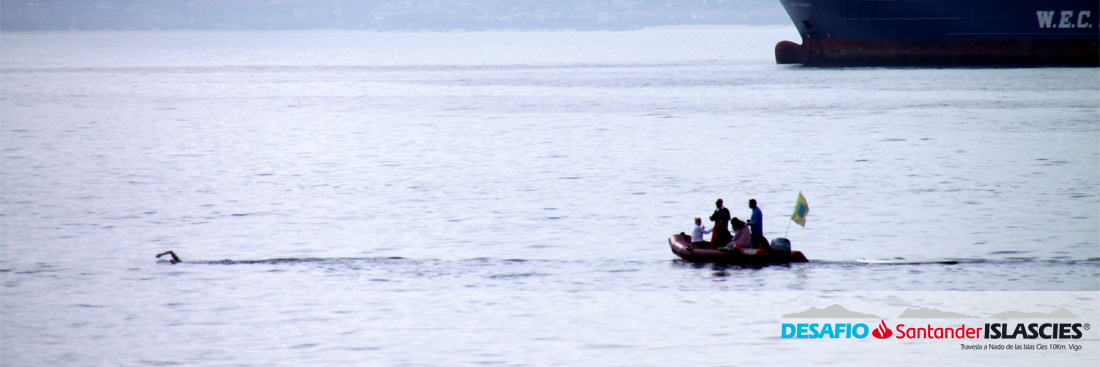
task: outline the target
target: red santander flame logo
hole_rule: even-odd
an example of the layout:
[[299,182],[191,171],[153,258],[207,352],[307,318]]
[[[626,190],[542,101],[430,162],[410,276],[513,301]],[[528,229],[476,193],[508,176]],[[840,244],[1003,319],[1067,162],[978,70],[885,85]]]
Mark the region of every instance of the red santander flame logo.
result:
[[873,336],[879,339],[886,339],[891,337],[893,333],[891,330],[886,327],[884,320],[882,320],[879,327],[872,331]]

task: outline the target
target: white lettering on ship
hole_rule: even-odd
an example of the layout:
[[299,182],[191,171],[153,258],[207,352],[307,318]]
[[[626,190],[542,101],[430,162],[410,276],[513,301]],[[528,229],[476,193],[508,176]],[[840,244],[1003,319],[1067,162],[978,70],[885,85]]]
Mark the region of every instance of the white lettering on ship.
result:
[[[1084,28],[1092,28],[1091,18],[1092,16],[1091,11],[1087,10],[1076,11],[1070,10],[1064,10],[1062,11],[1037,11],[1036,14],[1039,28],[1044,29],[1057,28],[1061,29]],[[1056,13],[1059,17],[1057,23],[1055,23],[1055,17]]]

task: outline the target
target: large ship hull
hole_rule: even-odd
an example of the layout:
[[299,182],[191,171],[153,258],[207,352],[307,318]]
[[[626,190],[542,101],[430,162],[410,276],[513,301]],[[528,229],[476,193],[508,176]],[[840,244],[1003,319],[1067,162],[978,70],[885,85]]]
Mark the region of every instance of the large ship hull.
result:
[[1074,65],[1099,66],[1100,60],[1100,3],[1095,0],[1012,1],[996,0],[883,0],[861,1],[825,0],[780,0],[802,37],[802,44],[786,41],[776,44],[776,61],[781,64],[796,63],[815,65]]

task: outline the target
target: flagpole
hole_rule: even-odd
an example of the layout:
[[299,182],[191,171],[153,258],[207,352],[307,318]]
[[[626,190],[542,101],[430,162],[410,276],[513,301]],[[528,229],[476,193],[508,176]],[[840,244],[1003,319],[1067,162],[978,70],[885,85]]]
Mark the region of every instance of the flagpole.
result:
[[785,234],[784,238],[786,238],[788,233],[789,233],[789,230],[791,222],[793,222],[793,219],[790,219],[788,223],[788,226],[786,231]]

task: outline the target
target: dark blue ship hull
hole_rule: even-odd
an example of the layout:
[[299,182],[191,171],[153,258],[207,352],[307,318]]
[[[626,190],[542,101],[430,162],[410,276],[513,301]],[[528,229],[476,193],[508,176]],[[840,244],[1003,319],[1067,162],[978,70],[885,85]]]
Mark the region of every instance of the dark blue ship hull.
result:
[[823,0],[780,0],[802,37],[802,44],[785,41],[776,45],[776,62],[781,63],[798,63],[814,65],[1079,65],[1100,66],[1100,2],[1093,0],[1010,1],[1002,0],[885,0],[863,1]]

